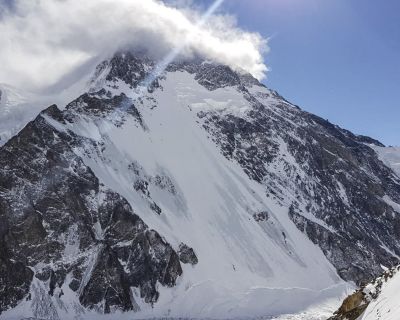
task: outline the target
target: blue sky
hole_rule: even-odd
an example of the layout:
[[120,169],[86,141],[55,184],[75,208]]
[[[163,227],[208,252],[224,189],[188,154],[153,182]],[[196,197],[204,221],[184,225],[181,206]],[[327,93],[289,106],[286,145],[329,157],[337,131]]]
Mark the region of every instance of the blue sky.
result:
[[[357,133],[371,136],[380,140],[387,145],[400,145],[400,1],[395,0],[226,0],[222,9],[237,16],[239,26],[252,31],[257,31],[265,37],[271,37],[269,44],[271,51],[264,57],[271,71],[264,82],[268,86],[275,89],[292,102],[305,109]],[[196,3],[207,4],[209,0],[195,0]]]

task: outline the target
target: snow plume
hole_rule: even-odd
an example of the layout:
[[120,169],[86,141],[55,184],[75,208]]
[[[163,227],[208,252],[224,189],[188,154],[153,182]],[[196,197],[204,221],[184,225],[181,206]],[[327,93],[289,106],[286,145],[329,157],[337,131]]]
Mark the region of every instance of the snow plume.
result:
[[111,54],[122,47],[130,46],[148,50],[157,59],[161,59],[177,48],[181,48],[179,54],[189,57],[195,54],[201,55],[208,59],[229,65],[234,68],[241,69],[249,72],[259,79],[263,78],[267,69],[263,61],[262,52],[267,49],[266,42],[259,34],[244,31],[237,27],[233,17],[221,14],[215,14],[207,19],[206,23],[199,23],[204,15],[202,11],[193,7],[171,6],[159,0],[36,0],[32,1],[16,0],[12,11],[8,10],[0,19],[0,39],[1,43],[0,58],[0,81],[31,90],[41,89],[58,82],[64,74],[71,73],[89,61]]

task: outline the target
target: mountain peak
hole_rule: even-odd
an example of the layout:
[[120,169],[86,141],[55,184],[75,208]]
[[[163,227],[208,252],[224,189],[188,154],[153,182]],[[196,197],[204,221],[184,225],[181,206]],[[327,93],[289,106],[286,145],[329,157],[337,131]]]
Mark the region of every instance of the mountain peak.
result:
[[106,85],[115,89],[117,81],[121,81],[132,89],[142,85],[147,85],[146,79],[154,78],[153,82],[150,86],[150,90],[158,86],[158,80],[163,77],[165,72],[185,71],[191,74],[195,75],[195,79],[203,86],[210,90],[214,90],[228,86],[240,86],[242,87],[255,85],[262,86],[262,84],[250,74],[243,71],[234,71],[231,67],[196,57],[189,59],[178,58],[165,66],[165,70],[161,70],[161,74],[157,74],[160,70],[157,69],[159,62],[150,58],[144,52],[128,51],[119,51],[111,58],[100,63],[97,67],[90,84],[91,92],[97,91]]

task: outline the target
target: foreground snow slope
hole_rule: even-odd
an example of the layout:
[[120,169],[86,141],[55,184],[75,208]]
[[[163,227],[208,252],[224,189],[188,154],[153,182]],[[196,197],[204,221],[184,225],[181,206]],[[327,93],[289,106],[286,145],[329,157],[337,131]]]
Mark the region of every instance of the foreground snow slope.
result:
[[380,291],[379,296],[375,300],[371,301],[367,308],[359,320],[398,320],[400,317],[400,274],[399,269],[393,277],[384,282]]

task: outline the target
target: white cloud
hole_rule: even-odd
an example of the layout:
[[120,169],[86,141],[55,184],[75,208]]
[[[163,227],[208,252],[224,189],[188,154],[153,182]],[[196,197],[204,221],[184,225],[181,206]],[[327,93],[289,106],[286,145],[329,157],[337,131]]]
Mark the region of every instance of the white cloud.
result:
[[261,52],[266,49],[266,41],[258,34],[246,32],[238,28],[233,17],[218,14],[213,16],[200,28],[195,27],[202,13],[192,7],[169,6],[158,0],[16,0],[15,11],[4,16],[0,21],[0,81],[24,88],[35,89],[46,87],[58,81],[60,77],[96,56],[110,54],[119,48],[128,45],[148,49],[159,59],[173,48],[181,45],[183,41],[188,40],[182,54],[189,55],[197,53],[213,60],[246,70],[258,78],[262,78],[267,70]]

